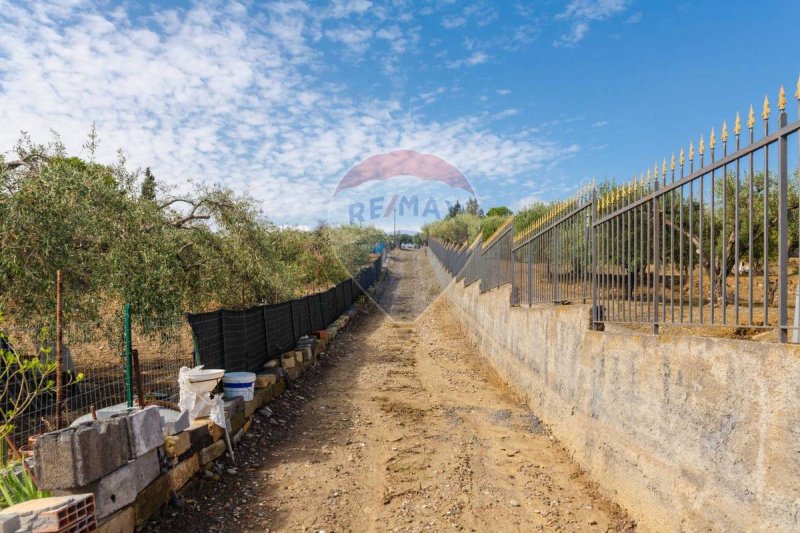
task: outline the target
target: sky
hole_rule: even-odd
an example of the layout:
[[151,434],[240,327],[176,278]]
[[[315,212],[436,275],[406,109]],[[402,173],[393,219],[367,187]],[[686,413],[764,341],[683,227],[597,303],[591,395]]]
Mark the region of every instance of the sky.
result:
[[96,159],[111,163],[120,149],[132,168],[149,166],[164,186],[163,194],[182,192],[192,181],[227,186],[258,199],[265,214],[276,223],[309,226],[324,218],[338,181],[352,167],[370,156],[401,149],[436,155],[456,167],[471,183],[483,208],[504,204],[516,210],[534,201],[563,198],[594,178],[626,180],[717,128],[754,103],[758,110],[765,94],[775,103],[781,84],[793,96],[800,69],[795,43],[800,16],[800,2],[595,0],[533,1],[284,0],[271,2],[45,0],[34,2],[0,0],[0,153],[12,160],[14,144],[23,130],[42,143],[58,133],[71,154],[86,155],[82,147],[94,123],[101,142]]

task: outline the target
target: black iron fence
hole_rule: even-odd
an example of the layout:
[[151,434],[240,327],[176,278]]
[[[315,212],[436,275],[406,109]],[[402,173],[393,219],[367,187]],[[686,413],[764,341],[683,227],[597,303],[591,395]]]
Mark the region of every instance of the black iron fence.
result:
[[258,306],[243,310],[220,309],[215,311],[188,315],[188,320],[194,337],[196,362],[210,368],[223,368],[228,371],[259,371],[266,362],[295,347],[299,338],[324,329],[344,312],[355,300],[361,292],[373,286],[380,276],[382,265],[382,256],[354,276],[325,291],[282,303]]
[[[527,227],[514,229],[513,245],[504,235],[496,235],[486,246],[468,249],[449,246],[431,240],[431,249],[454,275],[462,276],[466,284],[481,279],[481,292],[511,282],[513,305],[578,302],[592,303],[594,324],[609,322],[651,325],[656,333],[660,325],[724,326],[777,329],[781,341],[786,343],[790,329],[794,331],[794,342],[800,342],[800,176],[800,120],[788,124],[785,93],[782,87],[778,99],[777,129],[770,131],[771,106],[765,97],[759,127],[751,106],[744,129],[738,113],[730,133],[724,122],[718,139],[713,129],[706,144],[704,138],[675,155],[626,183],[587,187],[570,200],[554,204],[550,210]],[[800,84],[795,95],[800,103]]]

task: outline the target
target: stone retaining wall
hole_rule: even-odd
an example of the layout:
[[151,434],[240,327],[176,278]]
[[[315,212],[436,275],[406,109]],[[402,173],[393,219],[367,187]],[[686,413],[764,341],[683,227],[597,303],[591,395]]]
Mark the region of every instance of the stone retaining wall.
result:
[[606,494],[628,510],[644,529],[660,530],[797,531],[800,527],[800,354],[796,346],[717,338],[655,336],[633,333],[591,331],[589,305],[510,307],[510,285],[480,294],[478,284],[456,283],[429,250],[429,259],[459,321],[482,355],[515,391],[526,396],[533,411],[547,423],[555,435]]
[[[130,533],[142,527],[198,474],[211,468],[214,462],[227,452],[224,430],[206,418],[198,418],[189,424],[187,416],[182,427],[176,429],[176,423],[163,424],[157,406],[142,409],[135,408],[106,420],[89,422],[59,431],[44,434],[37,439],[35,449],[35,470],[39,487],[51,491],[63,499],[33,500],[0,512],[0,531],[30,531],[35,529],[40,516],[45,518],[58,509],[92,497],[100,533]],[[254,398],[246,402],[239,396],[225,402],[225,413],[231,427],[230,438],[234,446],[250,428],[254,413],[283,393],[289,383],[297,379],[323,355],[329,343],[367,301],[362,295],[357,302],[325,330],[317,332],[317,339],[302,340],[296,349],[265,365],[263,372],[257,375]]]

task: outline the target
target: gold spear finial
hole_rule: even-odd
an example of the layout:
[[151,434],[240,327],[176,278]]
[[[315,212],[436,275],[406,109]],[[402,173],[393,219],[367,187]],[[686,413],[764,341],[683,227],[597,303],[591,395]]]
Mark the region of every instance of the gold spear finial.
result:
[[762,115],[761,115],[763,120],[768,120],[771,112],[769,104],[768,97],[765,95],[764,101],[762,109]]
[[716,138],[714,128],[712,127],[711,133],[710,135],[709,146],[712,150],[715,148],[716,144]]
[[778,102],[778,107],[780,111],[784,111],[787,103],[785,91],[783,86],[780,87]]
[[653,178],[654,182],[658,180],[659,171],[659,167],[657,161],[656,161],[654,165]]
[[646,181],[648,187],[649,187],[651,180],[651,175],[649,167],[647,170]]
[[698,154],[702,156],[705,152],[704,139],[702,135],[701,136],[698,148]]
[[723,121],[722,129],[721,134],[721,139],[723,143],[726,143],[728,138],[728,130],[727,126],[726,121]]
[[679,159],[679,163],[681,167],[683,167],[685,163],[685,156],[683,148],[680,149]]
[[689,154],[689,159],[692,160],[694,159],[694,151],[693,142],[690,141]]
[[747,125],[749,129],[753,129],[755,124],[755,119],[754,110],[752,104],[751,105],[749,111],[748,120]]
[[676,166],[676,161],[674,151],[671,156],[670,166],[670,170],[673,171],[675,170]]
[[666,176],[667,170],[667,164],[665,156],[663,159],[662,166],[662,176]]
[[799,101],[800,99],[800,75],[798,78],[797,86],[795,94],[795,96]]
[[734,134],[738,136],[739,134],[740,136],[741,128],[741,120],[739,112],[737,111],[734,128]]

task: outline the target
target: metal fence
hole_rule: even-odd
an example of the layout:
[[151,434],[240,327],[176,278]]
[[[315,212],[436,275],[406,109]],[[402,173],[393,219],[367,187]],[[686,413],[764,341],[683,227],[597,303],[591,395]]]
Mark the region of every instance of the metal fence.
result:
[[[592,303],[593,322],[597,325],[607,322],[650,325],[656,333],[661,325],[717,326],[777,329],[780,342],[787,342],[789,329],[797,332],[800,321],[800,172],[797,168],[800,150],[800,120],[788,124],[785,91],[780,88],[776,129],[771,131],[769,102],[765,99],[758,125],[752,106],[744,129],[738,113],[730,133],[724,122],[718,139],[713,128],[707,142],[701,137],[696,151],[692,145],[627,183],[587,187],[570,200],[557,203],[530,226],[515,229],[514,243],[509,249],[498,239],[489,244],[494,252],[469,255],[465,284],[480,276],[482,292],[507,282],[504,272],[511,271],[512,305],[577,302]],[[431,249],[449,269],[457,269],[465,261],[449,247],[432,240]],[[794,321],[789,320],[794,301]],[[800,84],[795,95],[800,103]],[[471,261],[478,256],[484,263]]]

